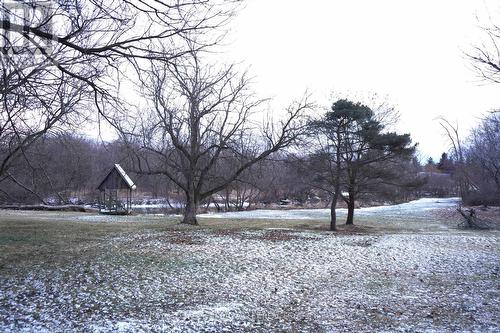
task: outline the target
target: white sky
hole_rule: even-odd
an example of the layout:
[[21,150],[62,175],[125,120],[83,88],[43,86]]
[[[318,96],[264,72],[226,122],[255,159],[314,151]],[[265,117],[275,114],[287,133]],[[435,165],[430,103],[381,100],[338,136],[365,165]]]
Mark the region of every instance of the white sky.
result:
[[482,36],[476,16],[479,15],[480,23],[487,23],[487,10],[492,14],[500,8],[498,1],[480,0],[322,0],[249,0],[235,19],[224,57],[248,66],[250,74],[255,77],[255,88],[262,97],[274,97],[273,106],[279,108],[300,97],[307,89],[318,103],[327,106],[333,102],[329,97],[332,93],[365,95],[372,93],[387,97],[390,103],[397,106],[401,114],[399,130],[411,133],[424,158],[431,156],[436,159],[449,147],[435,118],[442,115],[452,121],[458,121],[463,135],[485,111],[500,106],[500,86],[489,85],[479,81],[464,54]]

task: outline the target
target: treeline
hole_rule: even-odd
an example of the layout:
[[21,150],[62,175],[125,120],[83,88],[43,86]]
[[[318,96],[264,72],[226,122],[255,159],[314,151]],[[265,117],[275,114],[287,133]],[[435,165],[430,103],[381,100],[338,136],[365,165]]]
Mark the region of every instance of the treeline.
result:
[[464,138],[459,133],[457,125],[454,125],[442,118],[442,125],[446,132],[452,147],[451,152],[452,160],[449,167],[453,172],[458,191],[464,203],[468,205],[500,205],[500,111],[492,111],[484,117],[477,126],[473,128],[469,136]]
[[[413,148],[404,148],[409,142],[409,137],[404,137],[402,142],[398,142],[402,137],[394,134],[382,134],[381,122],[375,120],[376,114],[362,104],[341,100],[335,106],[344,105],[341,109],[339,128],[327,127],[336,125],[321,118],[309,119],[300,136],[289,151],[277,151],[251,165],[225,186],[200,202],[201,205],[213,203],[221,209],[244,209],[262,205],[291,203],[302,206],[323,207],[330,204],[332,195],[336,190],[330,186],[337,180],[339,197],[344,193],[347,204],[350,190],[351,204],[393,202],[404,201],[424,195],[435,195],[435,192],[429,192],[427,175],[422,175],[422,167],[413,155]],[[109,143],[89,139],[69,133],[52,133],[43,136],[23,151],[0,180],[0,201],[5,204],[41,204],[93,203],[97,197],[96,187],[114,164],[119,163],[129,172],[138,186],[137,199],[165,198],[173,202],[185,202],[185,193],[172,176],[177,170],[179,179],[184,176],[185,167],[171,146],[156,150],[137,141],[119,140]],[[201,189],[217,187],[235,167],[251,159],[260,148],[237,141],[242,147],[221,152],[217,161],[207,175]],[[340,170],[334,170],[330,167],[336,163],[337,157],[331,150],[338,142],[336,138],[328,137],[328,130],[342,130],[338,159]],[[357,119],[352,117],[357,111],[364,110]],[[455,188],[450,188],[441,195],[450,194]],[[207,167],[200,162],[199,171]],[[366,140],[359,145],[356,140]],[[375,143],[375,139],[387,141]],[[178,171],[176,165],[181,165]]]
[[[130,147],[119,141],[104,142],[69,133],[45,135],[25,151],[23,156],[15,161],[8,174],[3,176],[0,183],[0,201],[5,204],[20,203],[32,204],[41,203],[65,204],[77,199],[90,204],[97,196],[96,187],[114,163],[121,163],[133,176],[144,198],[158,198],[169,197],[176,200],[180,195],[174,184],[163,175],[146,175],[136,171],[130,152]],[[422,165],[416,157],[395,161],[390,169],[401,181],[397,184],[387,182],[368,187],[360,199],[367,202],[403,201],[422,196],[441,196],[460,195],[460,182],[464,179],[470,183],[464,199],[465,204],[499,204],[500,199],[499,190],[500,179],[499,166],[499,112],[494,112],[487,116],[466,140],[462,140],[463,164],[454,153],[443,153],[438,162],[430,158]],[[221,204],[221,209],[243,209],[249,205],[279,203],[287,200],[302,205],[324,205],[330,198],[321,188],[321,175],[318,171],[321,157],[316,154],[287,154],[279,153],[251,168],[212,199]]]
[[[442,197],[462,194],[464,181],[468,185],[463,199],[465,204],[476,205],[499,205],[500,193],[498,165],[499,157],[499,113],[495,112],[488,115],[467,139],[460,141],[462,161],[458,150],[443,154],[437,163],[431,157],[423,166],[405,141],[406,153],[399,152],[389,157],[381,153],[380,147],[370,147],[367,142],[365,148],[340,146],[340,169],[336,170],[338,138],[327,136],[337,131],[340,117],[332,123],[332,113],[340,107],[344,117],[352,115],[354,109],[366,106],[342,100],[334,104],[331,111],[322,118],[310,120],[307,131],[291,150],[276,152],[251,166],[221,190],[201,201],[199,206],[210,205],[222,210],[240,210],[272,205],[293,205],[305,207],[330,207],[333,194],[339,193],[340,205],[349,206],[349,188],[353,205],[373,204],[401,202],[424,196]],[[93,204],[98,196],[96,187],[114,164],[119,163],[128,171],[138,186],[135,196],[136,202],[160,199],[176,204],[185,202],[185,195],[180,187],[165,174],[147,169],[141,163],[147,163],[149,168],[159,162],[157,154],[148,151],[139,145],[121,140],[102,142],[69,133],[51,133],[43,136],[23,151],[0,180],[0,203],[5,204]],[[240,164],[242,157],[233,153],[226,153],[207,179],[207,187],[215,186],[235,164]],[[367,128],[360,128],[349,134],[345,127],[342,132],[347,143],[374,139],[360,136]],[[348,183],[353,171],[357,173],[355,182]],[[368,118],[373,118],[374,114],[368,107]],[[338,193],[335,187],[338,179]],[[352,108],[346,114],[346,108]]]
[[[114,163],[120,163],[139,187],[135,196],[136,201],[165,198],[173,202],[183,202],[182,193],[177,186],[164,175],[151,175],[139,170],[131,152],[131,147],[119,141],[104,142],[69,133],[62,134],[47,134],[31,145],[0,180],[0,203],[5,204],[92,204],[98,197],[97,187]],[[279,204],[287,204],[315,207],[324,207],[329,204],[330,196],[328,191],[323,190],[317,171],[320,162],[318,156],[314,154],[281,153],[281,151],[247,169],[239,178],[231,183],[224,189],[204,201],[205,204],[216,203],[221,209],[228,210],[250,209],[256,206]],[[394,161],[395,172],[401,183],[381,183],[365,189],[359,200],[365,202],[396,202],[408,200],[424,194],[425,188],[421,179],[415,187],[409,183],[417,177],[422,168],[417,159]],[[222,167],[216,171],[223,175],[226,170]],[[225,163],[232,164],[231,159],[225,157]]]

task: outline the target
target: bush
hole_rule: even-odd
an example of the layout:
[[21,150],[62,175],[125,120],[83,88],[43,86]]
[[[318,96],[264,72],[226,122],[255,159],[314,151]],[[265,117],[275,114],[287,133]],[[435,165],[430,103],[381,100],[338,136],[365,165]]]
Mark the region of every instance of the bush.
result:
[[477,206],[481,205],[488,206],[499,206],[500,204],[500,193],[495,193],[491,192],[485,193],[478,192],[474,192],[467,195],[463,198],[463,201],[465,205],[472,206]]

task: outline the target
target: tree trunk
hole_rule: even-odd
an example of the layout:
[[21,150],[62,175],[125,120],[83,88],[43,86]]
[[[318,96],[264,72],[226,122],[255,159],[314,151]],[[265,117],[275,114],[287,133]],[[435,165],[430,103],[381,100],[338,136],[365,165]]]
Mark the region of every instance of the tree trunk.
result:
[[199,204],[199,203],[195,198],[194,196],[189,195],[187,199],[184,215],[183,219],[181,223],[186,224],[194,225],[198,225],[197,218],[196,220],[196,215]]
[[348,208],[348,212],[346,221],[346,225],[351,225],[355,224],[353,223],[355,204],[355,197],[350,192],[349,194],[347,204]]
[[335,193],[332,199],[332,202],[330,208],[331,221],[330,222],[330,230],[332,231],[336,231],[336,207],[338,199],[338,195],[339,194]]

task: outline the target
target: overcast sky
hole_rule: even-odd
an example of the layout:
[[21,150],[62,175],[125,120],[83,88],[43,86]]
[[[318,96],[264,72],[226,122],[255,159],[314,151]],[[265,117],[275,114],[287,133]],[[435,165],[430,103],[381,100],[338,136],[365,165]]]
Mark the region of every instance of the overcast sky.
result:
[[499,10],[499,2],[483,0],[420,0],[416,1],[386,0],[249,0],[233,22],[226,56],[234,61],[241,61],[255,78],[255,87],[261,96],[274,97],[273,106],[278,108],[299,97],[308,89],[319,104],[331,105],[331,92],[361,96],[373,93],[387,97],[389,102],[396,105],[402,115],[399,130],[411,133],[424,158],[431,156],[436,159],[449,147],[435,118],[441,115],[458,122],[464,134],[485,111],[500,106],[500,86],[493,86],[480,82],[464,55],[481,36],[477,15],[481,22],[487,23],[487,10],[491,15]]

